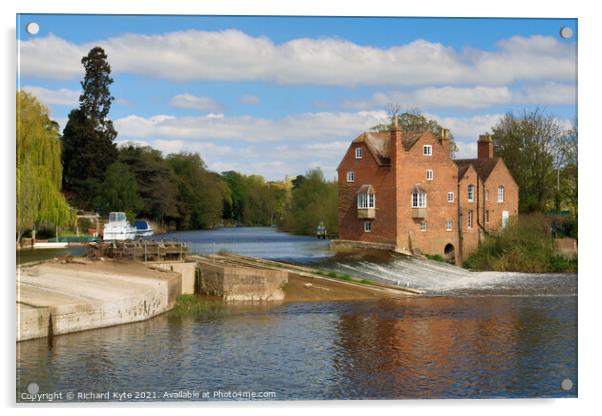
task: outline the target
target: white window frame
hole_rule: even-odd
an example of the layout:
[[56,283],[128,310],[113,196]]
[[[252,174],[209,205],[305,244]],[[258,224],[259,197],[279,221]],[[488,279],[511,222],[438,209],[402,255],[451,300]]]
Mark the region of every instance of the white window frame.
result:
[[455,199],[455,195],[454,192],[448,192],[447,195],[447,201],[450,203],[454,203]]
[[446,231],[452,231],[453,227],[453,220],[449,219],[451,220],[447,220],[446,227]]
[[505,187],[501,185],[499,186],[498,187],[498,193],[497,202],[505,202]]
[[368,233],[372,231],[371,224],[372,224],[371,221],[364,221],[363,225],[364,229],[364,232]]
[[488,201],[489,199],[489,189],[485,189],[485,201]]
[[411,204],[412,208],[426,208],[427,206],[427,194],[423,192],[413,192],[412,195],[412,199]]
[[373,193],[368,192],[366,193],[358,193],[357,196],[357,209],[375,208],[375,194]]
[[467,227],[468,229],[472,229],[473,221],[473,210],[468,210],[467,217]]
[[475,187],[473,184],[469,184],[467,188],[467,199],[470,203],[474,202]]
[[426,232],[428,228],[428,226],[427,221],[424,220],[420,222],[420,228],[421,232]]
[[423,148],[423,155],[426,156],[432,156],[432,145],[424,145]]
[[361,147],[356,147],[355,150],[355,159],[362,159],[363,157],[363,148]]
[[426,180],[428,181],[432,181],[433,179],[433,170],[429,169],[427,169],[426,172]]
[[355,182],[355,178],[354,171],[348,171],[346,174],[346,178],[347,182]]

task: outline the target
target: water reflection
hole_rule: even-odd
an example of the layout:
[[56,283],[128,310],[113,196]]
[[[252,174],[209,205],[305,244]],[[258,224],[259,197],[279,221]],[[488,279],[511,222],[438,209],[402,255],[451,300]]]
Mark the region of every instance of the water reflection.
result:
[[[56,337],[51,349],[44,339],[17,344],[19,377],[18,384],[23,390],[31,380],[41,385],[41,391],[172,390],[176,389],[276,391],[278,399],[415,398],[450,397],[575,397],[577,392],[576,347],[576,296],[553,297],[438,297],[380,301],[286,304],[270,308],[253,308],[210,320],[174,322],[163,316],[146,322]],[[562,391],[559,383],[568,377],[576,384],[570,392]]]

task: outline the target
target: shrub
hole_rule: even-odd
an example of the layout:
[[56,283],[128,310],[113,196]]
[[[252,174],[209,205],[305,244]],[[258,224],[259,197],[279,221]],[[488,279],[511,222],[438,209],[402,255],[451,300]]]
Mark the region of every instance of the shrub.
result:
[[212,301],[204,300],[194,295],[187,294],[185,295],[181,295],[176,298],[176,303],[173,309],[169,313],[169,318],[176,319],[181,319],[186,317],[197,318],[210,318],[225,315],[229,312],[225,307],[223,303],[219,301]]
[[551,224],[549,219],[540,214],[534,214],[513,219],[507,226],[498,233],[488,236],[485,241],[464,263],[464,267],[477,270],[515,271],[528,272],[547,272],[576,271],[576,261],[565,260],[556,253],[553,238],[551,234]]

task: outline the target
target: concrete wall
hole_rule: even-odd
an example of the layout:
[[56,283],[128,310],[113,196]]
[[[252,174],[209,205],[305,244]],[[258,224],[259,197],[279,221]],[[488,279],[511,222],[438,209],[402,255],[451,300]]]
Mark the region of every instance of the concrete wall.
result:
[[288,275],[286,271],[263,269],[239,266],[211,260],[199,260],[198,265],[200,272],[200,287],[201,293],[221,297],[225,300],[246,301],[267,301],[284,299],[283,287],[288,281]]
[[158,315],[171,309],[181,291],[181,278],[179,273],[163,271],[153,271],[140,264],[106,262],[105,264],[89,262],[85,264],[63,264],[49,263],[28,267],[19,267],[17,271],[17,341],[49,336],[50,330],[53,335],[58,335],[144,320]]
[[164,270],[176,272],[181,274],[182,281],[181,282],[181,294],[195,294],[195,284],[196,262],[148,262],[147,265],[151,267],[155,267]]

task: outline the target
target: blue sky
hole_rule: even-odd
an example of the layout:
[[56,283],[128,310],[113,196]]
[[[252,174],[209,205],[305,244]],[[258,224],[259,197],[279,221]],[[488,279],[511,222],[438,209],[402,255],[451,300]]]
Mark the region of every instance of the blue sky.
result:
[[[198,151],[211,169],[218,171],[229,170],[260,174],[271,180],[304,173],[307,169],[320,166],[331,179],[348,143],[363,131],[386,119],[386,104],[396,103],[403,109],[418,108],[450,129],[459,143],[459,157],[474,157],[478,135],[489,130],[505,112],[540,107],[570,125],[576,118],[576,59],[577,21],[573,19],[485,19],[281,17],[36,15],[17,15],[20,72],[17,86],[33,93],[50,108],[51,116],[64,126],[69,111],[76,106],[83,71],[79,59],[96,44],[106,49],[115,81],[111,89],[116,99],[109,113],[119,131],[118,142],[133,141],[153,146],[165,152]],[[31,20],[39,24],[40,32],[33,37],[23,29]],[[570,40],[559,37],[559,28],[569,26],[574,33]]]

